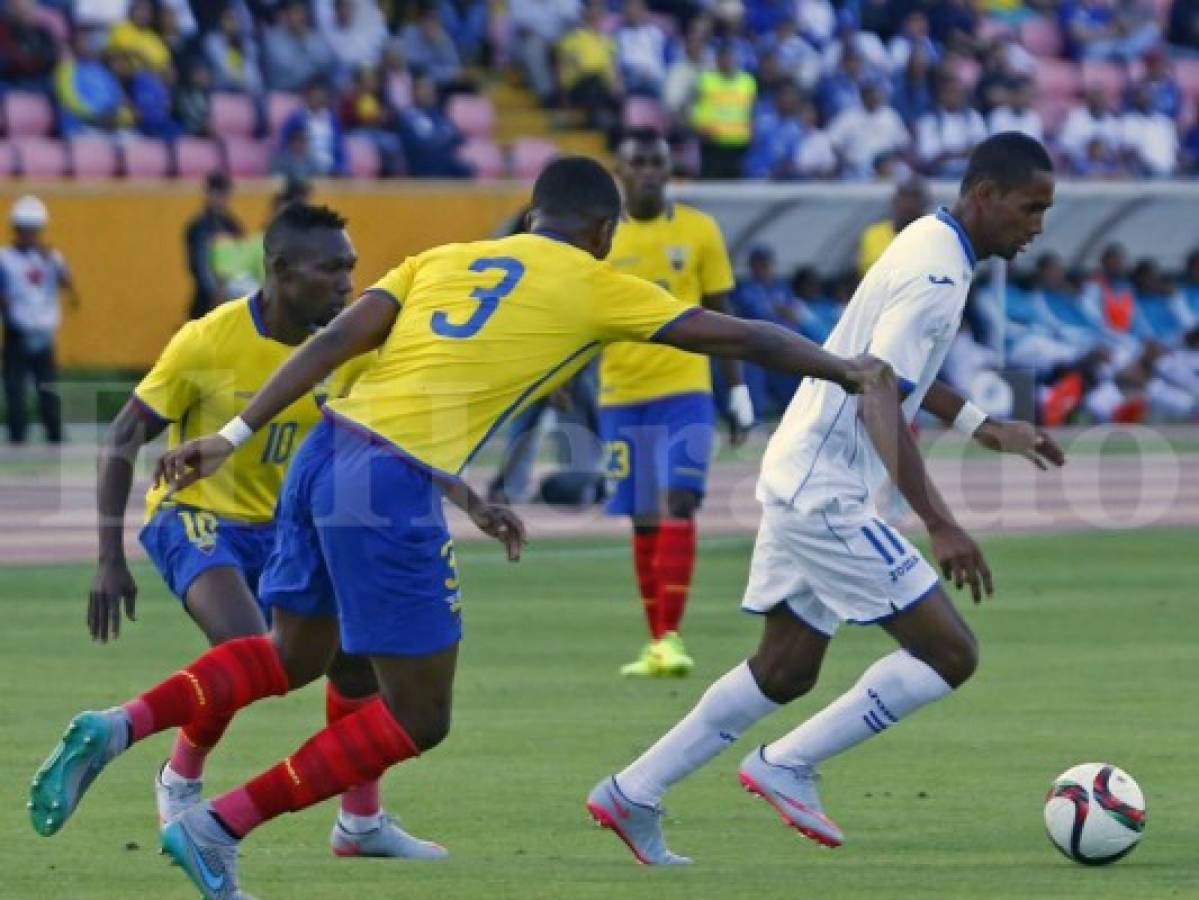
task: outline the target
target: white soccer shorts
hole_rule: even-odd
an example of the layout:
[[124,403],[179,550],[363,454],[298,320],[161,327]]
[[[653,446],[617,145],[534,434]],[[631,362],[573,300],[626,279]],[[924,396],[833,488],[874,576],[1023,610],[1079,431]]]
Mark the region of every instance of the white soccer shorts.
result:
[[858,624],[880,623],[929,596],[940,583],[939,575],[914,546],[895,529],[882,521],[871,506],[854,504],[843,508],[836,500],[823,510],[803,513],[784,503],[765,502],[741,609],[762,614],[785,602],[795,615],[819,632],[831,636],[842,621]]

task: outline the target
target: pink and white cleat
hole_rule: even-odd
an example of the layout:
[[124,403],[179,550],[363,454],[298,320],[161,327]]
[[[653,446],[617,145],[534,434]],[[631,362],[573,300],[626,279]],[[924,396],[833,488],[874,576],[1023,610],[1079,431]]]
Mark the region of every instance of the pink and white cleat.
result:
[[843,845],[844,835],[840,828],[824,814],[817,789],[818,774],[809,766],[792,767],[769,764],[764,757],[764,747],[758,747],[743,760],[739,772],[739,780],[746,790],[763,798],[776,810],[785,822],[806,837],[826,847],[835,848]]
[[685,865],[693,862],[690,858],[673,853],[666,847],[661,828],[662,808],[658,806],[648,806],[631,801],[623,794],[614,777],[606,777],[597,784],[587,799],[587,809],[597,824],[614,832],[627,846],[640,864],[647,865]]

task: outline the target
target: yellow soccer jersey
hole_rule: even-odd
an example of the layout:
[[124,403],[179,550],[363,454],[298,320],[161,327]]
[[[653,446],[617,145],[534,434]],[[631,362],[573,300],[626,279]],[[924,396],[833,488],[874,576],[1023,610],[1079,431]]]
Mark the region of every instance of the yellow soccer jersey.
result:
[[[711,216],[687,206],[674,203],[665,214],[649,222],[624,218],[617,229],[609,260],[615,269],[656,283],[688,305],[698,305],[704,296],[729,291],[734,287],[734,275],[718,224]],[[600,366],[600,404],[613,405],[642,402],[673,394],[711,391],[711,378],[708,357],[668,347],[631,344],[622,344],[605,349]]]
[[402,308],[375,364],[354,385],[346,398],[328,401],[327,410],[386,439],[406,455],[432,469],[457,475],[480,446],[516,413],[572,376],[607,344],[617,341],[647,340],[690,309],[657,286],[620,273],[579,248],[547,236],[527,234],[496,240],[438,247],[405,261],[373,287],[392,296]]
[[[266,337],[260,314],[259,295],[225,303],[201,319],[188,323],[175,334],[151,370],[134,390],[134,400],[150,415],[169,422],[168,447],[174,447],[189,439],[214,432],[243,410],[253,396],[296,348]],[[211,476],[173,494],[172,499],[228,518],[252,522],[271,521],[289,458],[319,418],[324,397],[342,395],[376,356],[366,354],[344,365],[324,386],[293,404],[234,452],[228,463]],[[146,514],[148,519],[166,498],[166,487],[151,487],[146,496]]]
[[893,224],[888,218],[873,223],[864,230],[860,239],[858,255],[858,269],[859,275],[863,275],[879,258],[894,239],[896,234]]

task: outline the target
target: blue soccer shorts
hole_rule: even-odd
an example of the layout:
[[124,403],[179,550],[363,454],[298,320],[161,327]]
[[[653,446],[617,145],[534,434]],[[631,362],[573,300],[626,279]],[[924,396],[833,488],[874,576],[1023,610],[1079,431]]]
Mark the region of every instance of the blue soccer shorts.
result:
[[349,654],[423,656],[443,650],[461,640],[460,596],[453,544],[444,518],[441,495],[430,474],[377,437],[344,420],[326,418],[314,428],[295,455],[287,474],[276,514],[276,543],[259,585],[263,604],[309,616],[338,617],[343,651]]
[[714,404],[710,393],[698,392],[671,396],[645,402],[601,407],[599,415],[600,432],[607,455],[606,475],[609,495],[606,510],[610,515],[651,516],[661,513],[662,494],[671,489],[683,489],[704,496],[714,437]]
[[257,593],[260,577],[273,546],[275,531],[273,522],[249,523],[221,517],[209,511],[181,504],[163,503],[139,533],[139,540],[173,594],[182,601],[189,587],[197,577],[207,570],[218,567],[230,567],[240,570],[252,593]]

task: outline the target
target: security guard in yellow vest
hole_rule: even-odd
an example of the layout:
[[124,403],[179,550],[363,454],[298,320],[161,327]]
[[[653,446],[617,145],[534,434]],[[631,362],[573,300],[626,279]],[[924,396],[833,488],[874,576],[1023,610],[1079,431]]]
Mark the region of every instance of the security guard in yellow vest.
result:
[[718,50],[716,69],[701,72],[696,85],[696,101],[692,111],[692,124],[701,137],[701,178],[739,178],[742,174],[742,160],[751,141],[754,105],[757,89],[755,77],[739,68],[735,45],[726,41]]

